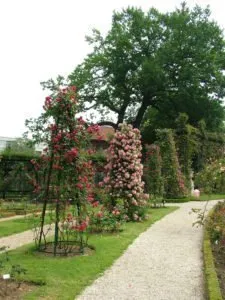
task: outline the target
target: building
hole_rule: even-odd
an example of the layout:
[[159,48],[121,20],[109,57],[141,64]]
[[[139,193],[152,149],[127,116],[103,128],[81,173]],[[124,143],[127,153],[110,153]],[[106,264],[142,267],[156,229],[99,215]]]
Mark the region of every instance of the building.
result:
[[115,130],[113,127],[109,126],[100,126],[99,133],[95,135],[91,138],[91,142],[93,146],[96,150],[104,150],[108,148],[109,147],[109,143],[113,136],[114,136]]
[[0,136],[0,152],[4,150],[6,147],[10,146],[10,144],[11,144],[17,140],[17,138],[8,137],[4,137]]

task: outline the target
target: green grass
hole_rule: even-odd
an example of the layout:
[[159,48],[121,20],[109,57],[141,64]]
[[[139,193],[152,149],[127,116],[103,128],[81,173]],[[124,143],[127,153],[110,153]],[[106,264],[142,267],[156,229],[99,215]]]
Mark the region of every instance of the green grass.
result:
[[186,197],[184,198],[179,198],[169,199],[165,199],[166,203],[180,203],[192,201],[191,200],[190,198],[192,197]]
[[[3,237],[22,232],[33,228],[34,226],[34,221],[36,225],[37,219],[41,217],[39,215],[36,219],[32,214],[32,216],[28,216],[23,218],[10,220],[8,221],[4,221],[0,222],[0,238]],[[48,220],[50,219],[46,219],[46,222],[50,221]]]
[[180,203],[192,201],[203,201],[212,200],[225,199],[225,194],[214,194],[206,195],[208,194],[203,194],[198,198],[196,198],[191,196],[183,198],[171,199],[166,199],[166,203]]
[[218,280],[214,262],[211,246],[211,244],[207,230],[205,228],[203,245],[204,261],[204,269],[206,286],[207,294],[207,299],[212,300],[221,300],[223,299],[221,293]]
[[24,299],[61,299],[68,300],[73,299],[88,285],[89,285],[111,265],[115,259],[119,257],[132,241],[142,232],[146,230],[149,226],[169,213],[174,211],[177,207],[169,207],[165,208],[150,209],[150,218],[144,222],[140,223],[127,223],[123,231],[115,234],[94,235],[90,236],[89,244],[94,246],[96,250],[91,256],[82,256],[63,258],[44,257],[44,256],[35,254],[33,250],[33,246],[25,246],[12,251],[10,253],[11,260],[20,263],[22,267],[25,267],[28,271],[24,278],[26,280],[37,282],[43,282],[46,284],[36,288],[36,289],[25,296]]
[[201,201],[214,200],[225,199],[225,194],[213,194],[209,195],[205,194],[203,194],[198,198],[200,199],[194,199],[197,200]]
[[0,218],[4,218],[6,217],[20,215],[24,215],[24,216],[28,214],[34,213],[41,210],[42,209],[42,205],[40,204],[27,203],[23,201],[2,201],[0,198]]

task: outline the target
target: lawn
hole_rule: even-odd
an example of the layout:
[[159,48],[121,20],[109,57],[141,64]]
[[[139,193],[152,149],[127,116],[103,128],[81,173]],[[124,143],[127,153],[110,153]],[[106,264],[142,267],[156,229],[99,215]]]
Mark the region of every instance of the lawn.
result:
[[[39,214],[36,218],[32,215],[31,215],[23,218],[10,220],[8,221],[4,221],[0,222],[0,238],[3,237],[18,233],[34,228],[34,223],[37,223],[39,218],[40,218],[40,216]],[[48,222],[48,219],[46,219],[46,222]]]
[[0,199],[0,218],[3,218],[18,215],[24,215],[37,212],[41,210],[42,206],[41,204],[35,204],[27,202],[21,201],[13,202],[15,201],[4,201]]
[[115,234],[94,234],[90,236],[89,244],[94,246],[96,250],[92,255],[75,257],[61,258],[45,257],[35,253],[32,245],[19,248],[10,252],[10,257],[13,262],[19,262],[21,266],[27,269],[27,273],[24,278],[26,280],[45,284],[39,286],[32,292],[24,296],[24,299],[57,299],[72,300],[76,296],[81,293],[81,291],[108,268],[112,264],[115,259],[119,257],[132,241],[142,232],[146,230],[149,226],[169,213],[173,212],[177,207],[166,207],[164,208],[152,209],[149,211],[150,215],[149,219],[141,223],[127,223],[123,231]]
[[191,197],[193,196],[182,198],[170,199],[166,199],[166,203],[180,203],[192,201],[203,201],[212,200],[225,199],[225,194],[209,194],[211,195],[205,194],[201,194],[199,198]]

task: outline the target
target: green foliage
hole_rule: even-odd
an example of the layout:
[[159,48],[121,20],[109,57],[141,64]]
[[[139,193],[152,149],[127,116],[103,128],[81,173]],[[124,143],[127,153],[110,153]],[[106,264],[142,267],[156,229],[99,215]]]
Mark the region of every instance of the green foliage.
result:
[[20,193],[20,196],[32,191],[32,187],[29,182],[29,179],[27,175],[27,171],[32,169],[31,165],[29,161],[34,158],[38,159],[39,155],[36,151],[30,140],[20,138],[15,141],[11,142],[0,154],[0,190],[3,194],[3,198],[7,197],[8,192],[13,192]]
[[161,203],[163,198],[164,190],[162,172],[162,161],[160,153],[160,148],[156,145],[151,144],[153,145],[147,145],[146,148],[145,158],[144,169],[144,174],[145,186],[146,192],[150,195],[150,199],[154,204]]
[[157,130],[157,135],[158,139],[157,143],[160,147],[162,158],[162,173],[164,181],[164,198],[179,198],[185,196],[185,192],[184,178],[181,172],[177,155],[173,133],[171,129],[163,129],[161,130]]
[[139,127],[145,114],[150,109],[155,109],[155,113],[147,124],[158,124],[152,128],[174,128],[179,112],[184,112],[189,116],[190,124],[196,127],[199,120],[205,119],[208,130],[218,130],[223,128],[224,111],[222,100],[225,93],[225,77],[223,73],[224,68],[225,48],[223,33],[217,24],[210,19],[210,12],[208,8],[204,9],[197,6],[190,10],[184,2],[181,7],[170,13],[161,13],[152,7],[146,14],[140,9],[130,7],[120,12],[114,12],[112,19],[112,27],[104,37],[97,29],[93,30],[92,36],[86,39],[94,49],[72,73],[69,77],[70,81],[79,87],[79,97],[82,102],[81,109],[86,110],[93,107],[103,113],[103,120],[107,119],[113,111],[118,117],[117,124],[124,121],[133,123],[134,127]]
[[210,241],[209,236],[207,230],[205,230],[204,235],[203,247],[204,261],[204,268],[205,278],[207,290],[207,295],[209,300],[220,300],[224,299],[222,297],[220,288],[217,275],[216,272],[214,260]]
[[191,170],[192,160],[194,149],[195,141],[193,137],[191,129],[192,129],[190,125],[188,125],[188,117],[186,114],[182,113],[183,114],[179,114],[179,116],[176,121],[176,123],[177,127],[175,131],[176,147],[178,155],[179,163],[181,168],[181,172],[183,173],[185,180],[185,187],[190,194],[191,190]]
[[[36,214],[34,214],[22,218],[14,219],[6,221],[1,221],[0,224],[0,238],[2,237],[9,236],[15,234],[20,233],[24,231],[30,230],[34,228],[34,224],[38,223],[39,226],[40,224],[40,215]],[[49,217],[48,219],[47,217],[47,223],[51,222],[50,221]]]
[[[215,265],[213,260],[216,260],[216,266],[219,263],[218,269],[224,260],[225,254],[225,225],[224,227],[225,221],[225,201],[217,203],[209,215],[206,220],[205,234],[204,241],[204,252],[205,270],[207,289],[209,295],[209,299],[222,300],[223,298],[221,292],[219,283],[218,278],[222,281],[222,277],[217,277]],[[217,256],[213,257],[213,253]],[[214,249],[212,254],[212,247]]]
[[219,202],[214,208],[212,212],[207,219],[207,223],[206,223],[208,234],[209,232],[210,239],[212,243],[216,245],[217,248],[225,254],[225,225],[224,227],[225,221],[225,201],[221,202]]
[[28,159],[38,156],[38,155],[35,151],[35,149],[31,142],[27,139],[18,138],[18,139],[10,143],[0,154],[1,157],[11,159],[21,158]]
[[122,206],[118,207],[119,206],[115,207],[112,211],[107,210],[104,206],[97,208],[99,209],[95,211],[93,210],[91,215],[90,216],[90,223],[89,228],[90,232],[115,232],[121,229],[121,225],[125,222],[124,211],[123,207]]
[[198,187],[199,188],[206,193],[210,194],[211,193],[225,193],[225,159],[219,159],[221,160],[217,160],[210,162],[212,163],[207,164],[203,170],[196,174],[195,179],[195,183]]
[[[63,78],[59,77],[56,83],[52,81],[49,82],[52,94],[46,98],[43,106],[44,110],[38,118],[34,120],[27,120],[27,126],[32,136],[32,140],[37,143],[44,143],[46,146],[39,160],[33,160],[31,161],[38,176],[32,176],[30,178],[34,188],[34,192],[43,202],[40,228],[34,228],[35,240],[38,250],[45,250],[47,247],[46,234],[44,230],[46,210],[49,203],[53,202],[55,206],[54,212],[55,232],[52,243],[48,241],[51,246],[51,250],[54,256],[63,254],[64,255],[78,248],[76,245],[79,245],[79,251],[83,252],[87,242],[86,229],[88,225],[88,206],[97,204],[92,194],[93,168],[91,160],[87,159],[91,151],[90,146],[90,139],[95,133],[98,137],[99,126],[95,125],[88,126],[84,120],[76,117],[77,109],[76,90],[76,86],[68,86],[63,82]],[[72,214],[67,211],[70,201],[73,205],[73,209]],[[73,246],[69,247],[70,242],[73,241]]]
[[18,196],[21,198],[25,195],[31,195],[33,188],[30,182],[30,177],[29,179],[28,173],[36,173],[30,161],[30,159],[36,157],[38,160],[38,156],[30,156],[26,154],[22,153],[18,154],[19,153],[14,153],[9,156],[5,152],[0,158],[0,189],[3,198],[7,198],[11,194],[13,197]]
[[223,133],[211,132],[206,131],[206,125],[204,121],[205,120],[201,120],[198,125],[198,128],[193,133],[197,142],[197,146],[195,152],[194,160],[193,165],[195,170],[197,171],[201,171],[209,161],[214,161],[223,157],[224,156],[225,146],[225,138]]
[[[14,264],[11,259],[11,258],[7,250],[7,247],[4,246],[0,248],[0,251],[2,251],[4,252],[2,256],[0,258],[0,273],[4,273],[3,272],[10,275],[10,278],[15,280],[19,280],[21,275],[25,275],[27,273],[27,269],[23,268],[20,264]],[[4,287],[2,285],[0,288],[0,296],[2,296],[2,287],[4,290]],[[18,288],[20,286],[20,282],[19,284]]]

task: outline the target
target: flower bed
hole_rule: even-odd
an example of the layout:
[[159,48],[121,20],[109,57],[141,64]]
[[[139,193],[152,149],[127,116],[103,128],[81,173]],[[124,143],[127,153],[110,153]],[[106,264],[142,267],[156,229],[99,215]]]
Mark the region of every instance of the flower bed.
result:
[[[224,202],[219,202],[215,207],[211,215],[208,217],[206,225],[207,232],[209,235],[209,242],[211,242],[212,252],[215,263],[216,272],[219,280],[219,283],[222,295],[222,298],[217,297],[215,298],[211,297],[210,299],[220,299],[225,298],[225,202],[223,201]],[[215,283],[214,285],[211,279],[208,283],[215,287]],[[213,268],[209,269],[208,273],[212,273],[212,269]],[[208,247],[210,246],[209,244]]]

